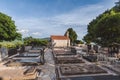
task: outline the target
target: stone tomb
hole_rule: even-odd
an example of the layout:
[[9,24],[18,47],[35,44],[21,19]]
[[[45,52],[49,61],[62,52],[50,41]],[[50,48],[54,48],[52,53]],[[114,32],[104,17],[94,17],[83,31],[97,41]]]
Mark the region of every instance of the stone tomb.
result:
[[61,50],[55,50],[53,51],[54,57],[59,56],[73,56],[77,54],[75,53],[74,53],[68,50],[69,51]]
[[81,63],[85,63],[81,58],[77,57],[72,57],[68,56],[70,57],[55,57],[55,60],[56,64],[74,64]]
[[88,76],[93,75],[103,75],[101,74],[106,75],[106,74],[109,75],[106,73],[108,72],[95,65],[91,64],[87,65],[87,64],[80,65],[76,64],[77,65],[62,65],[58,67],[58,72],[60,79],[61,77],[70,76],[86,76],[90,75]]

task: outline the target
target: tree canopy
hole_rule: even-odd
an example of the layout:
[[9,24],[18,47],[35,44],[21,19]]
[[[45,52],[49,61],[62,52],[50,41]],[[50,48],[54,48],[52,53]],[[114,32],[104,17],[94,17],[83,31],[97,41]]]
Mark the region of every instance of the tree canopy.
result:
[[64,35],[67,36],[68,35],[70,39],[70,41],[72,44],[75,43],[76,39],[77,41],[77,34],[72,28],[68,28]]
[[16,28],[15,23],[10,16],[7,15],[0,12],[0,41],[6,40],[4,41],[10,41],[16,39],[16,36],[18,39],[18,34],[20,38],[21,37],[20,33],[18,33],[16,32]]
[[48,44],[48,40],[36,38],[34,38],[30,36],[31,37],[25,37],[24,39],[24,43],[25,45],[36,46],[47,46]]
[[119,12],[120,10],[120,0],[119,1],[114,4],[116,4],[114,8],[116,12]]
[[81,40],[76,40],[75,43],[78,44],[83,44],[85,43]]
[[[97,18],[93,20],[88,24],[88,28],[86,29],[88,29],[88,33],[85,35],[83,40],[88,43],[93,42],[98,44],[102,46],[108,46],[113,43],[120,43],[120,13],[119,8],[120,10],[120,5],[117,4],[116,6],[111,9],[106,11],[102,14],[100,14]],[[120,4],[120,1],[119,2]]]

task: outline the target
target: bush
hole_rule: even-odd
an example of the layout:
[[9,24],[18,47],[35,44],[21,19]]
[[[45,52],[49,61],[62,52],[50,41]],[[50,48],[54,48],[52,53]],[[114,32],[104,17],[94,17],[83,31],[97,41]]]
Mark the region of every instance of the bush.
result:
[[9,49],[12,48],[16,48],[18,45],[19,47],[24,44],[23,43],[22,41],[14,41],[10,42],[4,41],[2,42],[0,42],[0,47],[4,47]]
[[25,43],[22,41],[16,40],[11,43],[13,43],[17,46],[15,47],[20,47]]
[[30,37],[29,38],[25,38],[24,40],[24,44],[28,46],[47,46],[48,42],[47,40],[34,38]]
[[80,40],[75,40],[75,43],[78,44],[84,44],[84,42]]

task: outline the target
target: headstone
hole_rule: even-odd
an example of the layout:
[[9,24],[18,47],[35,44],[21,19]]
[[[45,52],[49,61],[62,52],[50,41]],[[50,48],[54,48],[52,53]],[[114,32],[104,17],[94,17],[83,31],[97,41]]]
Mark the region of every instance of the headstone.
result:
[[25,51],[28,51],[32,49],[32,46],[25,46]]
[[94,49],[97,54],[98,52],[98,46],[96,45],[94,45],[93,48]]
[[7,57],[8,57],[8,52],[7,48],[2,47],[1,49],[0,47],[0,59],[2,60]]

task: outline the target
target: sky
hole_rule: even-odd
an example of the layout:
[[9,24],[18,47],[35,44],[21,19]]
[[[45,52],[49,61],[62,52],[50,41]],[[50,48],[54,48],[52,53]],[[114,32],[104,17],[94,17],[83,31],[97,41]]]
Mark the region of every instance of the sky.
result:
[[113,7],[118,0],[0,0],[0,12],[4,13],[12,17],[12,20],[14,20],[18,30],[18,32],[22,33],[23,37],[31,36],[37,38],[41,38],[50,37],[50,35],[64,35],[64,34],[68,28],[73,28],[73,30],[75,30],[78,36],[78,39],[82,39],[87,33],[87,25],[100,14],[101,14],[106,10],[107,10]]

